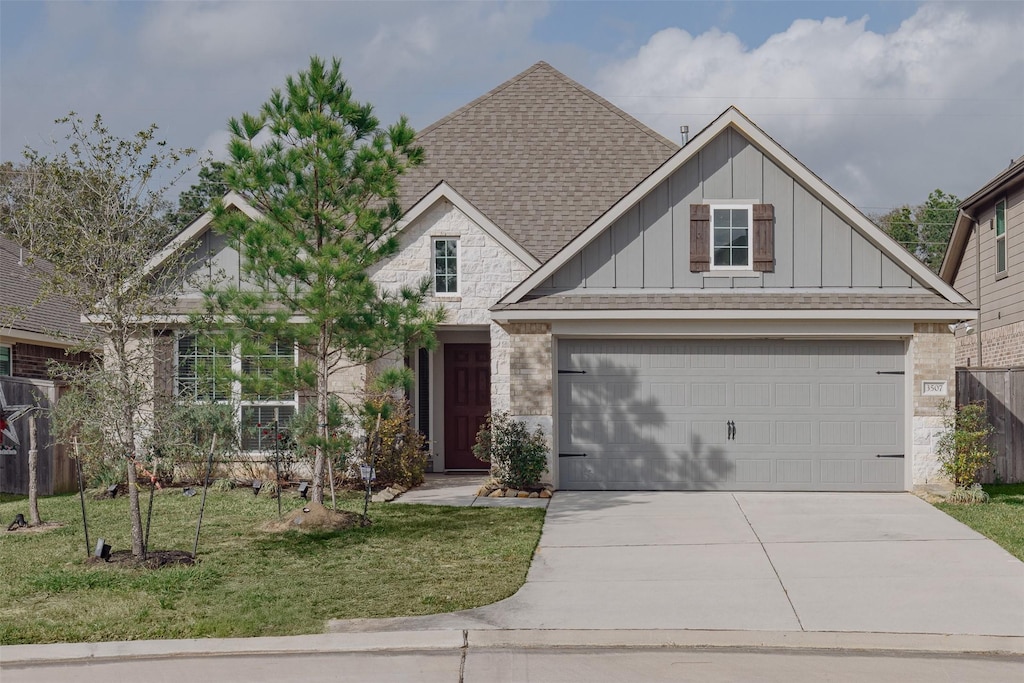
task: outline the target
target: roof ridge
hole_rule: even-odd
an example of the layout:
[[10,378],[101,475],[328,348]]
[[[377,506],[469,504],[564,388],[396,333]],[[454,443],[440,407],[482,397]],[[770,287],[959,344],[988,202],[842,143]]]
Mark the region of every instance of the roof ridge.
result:
[[536,66],[546,66],[555,75],[582,93],[621,118],[627,123],[634,126],[645,134],[674,151],[678,150],[680,146],[661,134],[647,126],[637,119],[598,94],[541,60]]
[[523,71],[500,84],[494,88],[417,132],[417,137],[422,137],[429,134],[439,127],[464,114],[468,111],[512,85],[543,66],[552,67],[543,61],[539,61]]
[[678,145],[607,100],[555,68],[545,61],[541,60],[482,95],[426,127],[417,133],[417,137],[423,137],[431,133],[438,128],[466,113],[470,110],[533,73],[539,70],[544,69],[578,91],[654,140],[663,145],[673,152],[679,149]]

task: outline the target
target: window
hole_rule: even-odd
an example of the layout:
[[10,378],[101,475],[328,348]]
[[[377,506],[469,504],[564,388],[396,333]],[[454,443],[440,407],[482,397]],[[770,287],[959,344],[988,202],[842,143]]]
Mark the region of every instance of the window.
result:
[[229,353],[217,349],[213,339],[207,336],[185,335],[177,339],[176,391],[177,395],[186,397],[191,400],[203,402],[222,402],[231,399],[231,384],[230,375],[232,359]]
[[1005,273],[1007,268],[1006,233],[1006,199],[998,201],[995,207],[995,217],[994,221],[995,225],[996,247],[996,273]]
[[12,375],[12,349],[10,346],[0,345],[0,376],[8,376]]
[[[236,348],[234,354],[218,347],[210,337],[198,335],[183,335],[177,338],[175,377],[176,393],[191,400],[224,403],[232,402],[238,406],[242,448],[248,451],[269,450],[273,448],[275,423],[282,428],[286,427],[296,412],[297,405],[295,392],[275,393],[268,382],[282,369],[294,368],[296,363],[295,347],[290,341],[276,341],[258,352],[240,353],[241,349]],[[232,377],[232,371],[242,374],[243,382]]]
[[747,270],[751,269],[751,206],[711,206],[712,254],[711,269],[738,269]]
[[434,239],[434,265],[435,293],[440,294],[458,294],[458,240],[453,238]]

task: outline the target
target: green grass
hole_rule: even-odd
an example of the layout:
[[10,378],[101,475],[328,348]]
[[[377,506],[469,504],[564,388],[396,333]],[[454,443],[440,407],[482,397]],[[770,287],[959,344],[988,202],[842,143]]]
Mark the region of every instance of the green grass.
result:
[[935,504],[938,508],[997,543],[1019,559],[1024,560],[1024,483],[1019,484],[984,485],[984,490],[992,497],[989,503],[974,505],[960,505],[945,503]]
[[[489,604],[512,594],[522,585],[540,534],[544,512],[537,509],[493,508],[455,508],[394,504],[371,505],[372,526],[328,533],[265,533],[260,526],[277,518],[277,500],[245,490],[209,492],[196,566],[151,570],[87,563],[78,496],[62,496],[40,499],[42,520],[64,523],[63,529],[34,533],[0,533],[0,644],[206,637],[270,636],[322,632],[328,619],[417,615],[450,611]],[[150,542],[152,550],[191,550],[201,496],[184,497],[178,489],[156,494]],[[126,497],[109,500],[87,500],[91,543],[103,536],[115,551],[130,548]],[[17,512],[27,513],[27,502],[22,497],[0,501],[0,520],[12,520]],[[338,506],[361,511],[361,497],[348,494]],[[303,502],[287,492],[283,500],[286,512]]]

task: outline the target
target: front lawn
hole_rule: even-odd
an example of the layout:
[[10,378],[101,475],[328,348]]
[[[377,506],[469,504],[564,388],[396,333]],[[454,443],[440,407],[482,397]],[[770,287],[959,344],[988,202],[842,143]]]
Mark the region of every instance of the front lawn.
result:
[[1018,558],[1024,561],[1024,483],[983,486],[991,498],[990,503],[974,505],[959,505],[939,502],[936,507],[994,541]]
[[[209,492],[200,540],[198,565],[147,570],[104,564],[87,564],[78,496],[42,498],[39,508],[44,522],[62,522],[64,528],[38,533],[4,531],[18,512],[28,515],[26,498],[0,502],[0,577],[0,644],[305,634],[323,632],[327,619],[432,614],[489,604],[513,594],[523,583],[541,531],[544,510],[505,508],[453,508],[391,503],[370,505],[371,526],[329,533],[265,532],[260,525],[277,519],[277,501],[264,494],[254,498],[250,489]],[[156,494],[150,542],[152,550],[191,550],[201,496],[187,497],[173,488]],[[91,544],[103,536],[115,551],[130,548],[126,497],[87,501]],[[347,494],[338,506],[361,511],[361,496]],[[294,492],[284,492],[284,513],[303,504]]]

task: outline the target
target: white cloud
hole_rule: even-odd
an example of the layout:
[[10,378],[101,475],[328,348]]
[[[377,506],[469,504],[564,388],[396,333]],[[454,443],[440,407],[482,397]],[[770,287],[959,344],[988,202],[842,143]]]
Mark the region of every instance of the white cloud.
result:
[[867,30],[867,17],[852,19],[798,20],[760,45],[748,49],[735,35],[714,30],[695,36],[675,27],[657,32],[632,58],[607,66],[597,76],[596,89],[675,140],[680,123],[697,130],[730,105],[736,104],[799,158],[857,204],[878,207],[922,201],[935,186],[962,195],[974,191],[1012,157],[1024,153],[1024,55],[1019,44],[1024,31],[1024,16],[1016,2],[976,11],[974,6],[926,3],[892,33],[880,34]]

